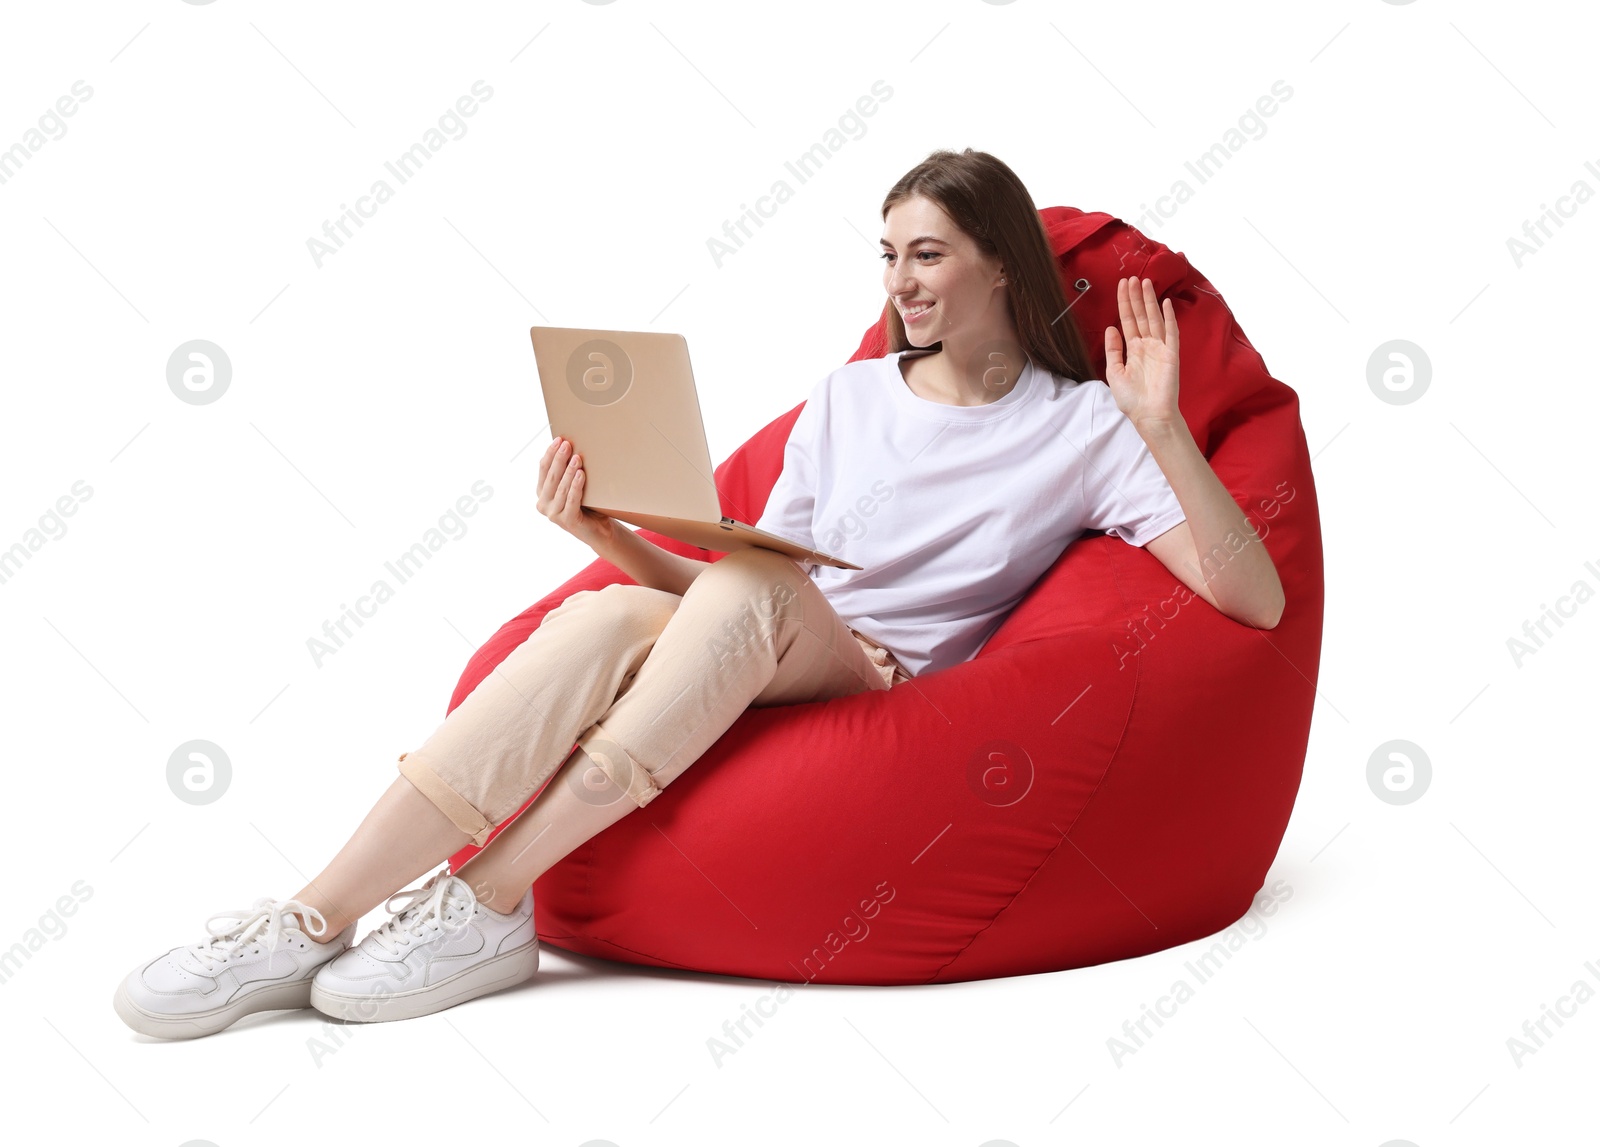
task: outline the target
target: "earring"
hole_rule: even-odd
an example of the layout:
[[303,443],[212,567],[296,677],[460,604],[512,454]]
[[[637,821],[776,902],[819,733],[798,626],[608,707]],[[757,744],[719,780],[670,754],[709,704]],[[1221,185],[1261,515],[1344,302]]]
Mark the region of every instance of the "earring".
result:
[[998,281],[1002,284],[1006,283],[1006,279],[1003,277]]

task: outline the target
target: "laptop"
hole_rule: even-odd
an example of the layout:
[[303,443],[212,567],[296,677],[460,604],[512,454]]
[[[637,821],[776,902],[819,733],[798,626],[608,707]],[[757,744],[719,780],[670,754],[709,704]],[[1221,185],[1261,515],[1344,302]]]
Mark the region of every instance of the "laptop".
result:
[[798,561],[855,570],[864,568],[836,556],[812,549],[723,514],[685,340],[680,334],[533,326],[530,332],[552,435],[569,439],[583,457],[586,480],[582,506],[695,546],[725,553],[748,546],[777,550]]

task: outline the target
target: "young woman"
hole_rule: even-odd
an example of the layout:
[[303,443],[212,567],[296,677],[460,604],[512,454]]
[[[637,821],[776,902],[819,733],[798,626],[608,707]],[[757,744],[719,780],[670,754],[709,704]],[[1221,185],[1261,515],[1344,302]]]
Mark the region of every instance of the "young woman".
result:
[[[649,801],[711,746],[748,706],[798,703],[891,687],[971,658],[1072,539],[1098,528],[1146,549],[1190,589],[1239,623],[1271,629],[1283,609],[1282,587],[1263,545],[1247,545],[1207,576],[1197,555],[1254,532],[1193,441],[1178,410],[1178,333],[1170,300],[1159,307],[1150,280],[1117,283],[1120,329],[1106,328],[1106,384],[1092,379],[1039,215],[1020,179],[990,154],[937,150],[895,184],[882,205],[888,355],[845,365],[817,384],[795,424],[760,527],[863,566],[859,571],[795,562],[771,549],[741,549],[711,564],[671,553],[581,505],[585,472],[572,443],[556,439],[540,460],[537,509],[633,580],[570,595],[416,749],[400,755],[398,776],[326,868],[298,895],[212,916],[209,940],[177,947],[131,970],[114,993],[117,1013],[137,1032],[173,1039],[214,1033],[253,1011],[308,1006],[351,1020],[388,1020],[427,1014],[526,980],[538,967],[531,884],[572,849]],[[534,802],[464,865],[389,898],[390,919],[352,948],[359,916],[469,843],[480,844],[559,769]]]

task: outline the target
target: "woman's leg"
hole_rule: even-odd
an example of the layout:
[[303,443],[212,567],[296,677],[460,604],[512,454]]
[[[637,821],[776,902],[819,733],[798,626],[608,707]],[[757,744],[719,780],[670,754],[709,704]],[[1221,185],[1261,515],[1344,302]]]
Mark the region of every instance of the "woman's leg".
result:
[[747,707],[803,703],[889,687],[889,682],[810,577],[793,561],[778,552],[754,547],[731,552],[700,574],[687,591],[631,687],[577,742],[640,807],[648,803],[724,733]]
[[521,814],[458,871],[481,901],[497,911],[514,907],[531,883],[577,846],[649,801],[714,743],[748,706],[801,703],[891,686],[890,682],[803,570],[777,552],[753,548],[728,553],[692,583],[629,687],[581,737],[569,763]]
[[568,755],[577,736],[628,687],[682,598],[663,591],[619,583],[570,595],[462,701],[419,749],[400,755],[400,773],[331,862],[295,897],[325,915],[329,926],[318,938],[326,943],[397,890],[469,843],[483,844],[497,823],[513,813]]
[[328,926],[316,940],[330,943],[351,923],[472,840],[455,825],[404,776],[395,779],[327,867],[294,898],[322,913]]
[[526,890],[560,859],[638,806],[578,747],[538,797],[482,850],[474,855],[454,873],[467,881],[479,901],[495,911],[509,912],[517,906]]

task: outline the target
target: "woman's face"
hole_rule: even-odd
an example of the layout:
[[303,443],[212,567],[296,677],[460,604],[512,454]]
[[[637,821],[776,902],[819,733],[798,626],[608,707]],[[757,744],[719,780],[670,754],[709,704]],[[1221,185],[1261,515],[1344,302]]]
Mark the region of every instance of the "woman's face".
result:
[[976,343],[1010,326],[1000,261],[980,251],[970,236],[961,231],[936,203],[919,195],[895,204],[888,212],[881,241],[885,289],[901,316],[910,343],[920,347],[946,340]]

